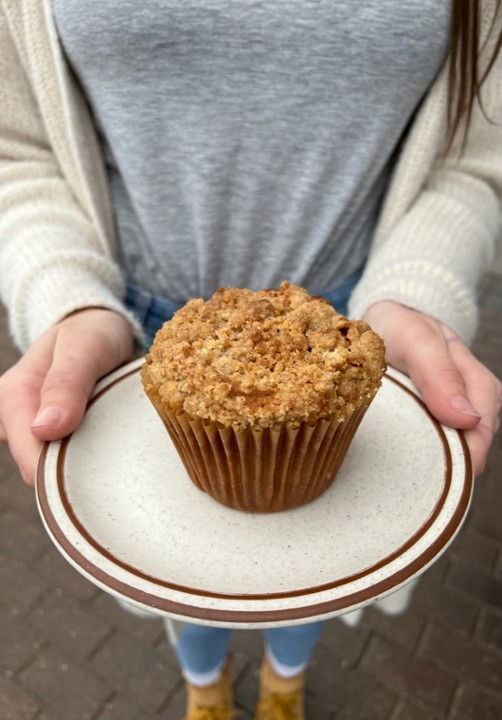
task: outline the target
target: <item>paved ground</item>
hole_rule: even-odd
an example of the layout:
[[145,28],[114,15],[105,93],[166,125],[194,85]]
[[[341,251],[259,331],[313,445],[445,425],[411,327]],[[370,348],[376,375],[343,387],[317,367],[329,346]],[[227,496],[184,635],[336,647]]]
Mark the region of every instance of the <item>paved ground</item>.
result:
[[[446,554],[423,576],[407,613],[399,619],[386,617],[374,608],[366,609],[362,625],[350,629],[339,620],[331,621],[317,650],[309,681],[309,720],[502,720],[502,446],[499,432],[483,476],[478,480],[472,509],[465,526]],[[5,447],[0,452],[0,720],[178,720],[183,714],[184,693],[177,668],[159,620],[141,621],[122,611],[111,598],[80,577],[55,551],[39,522],[32,492],[23,486]],[[491,275],[483,285],[481,323],[475,347],[480,358],[501,376],[502,372],[502,285],[500,277]],[[240,632],[234,637],[237,700],[250,714],[256,697],[256,678],[261,650],[260,635]],[[0,319],[0,371],[8,367],[17,357],[9,342],[2,315]]]

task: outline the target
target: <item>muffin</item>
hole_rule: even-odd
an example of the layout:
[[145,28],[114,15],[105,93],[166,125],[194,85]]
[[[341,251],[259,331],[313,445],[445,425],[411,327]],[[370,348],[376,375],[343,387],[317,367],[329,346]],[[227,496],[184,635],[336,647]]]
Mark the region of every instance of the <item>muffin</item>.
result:
[[253,291],[247,289],[221,288],[207,301],[196,299],[189,301],[158,331],[140,372],[144,388],[165,425],[193,483],[217,501],[234,509],[257,512],[273,512],[301,506],[315,499],[332,484],[356,430],[379,387],[386,368],[383,342],[365,322],[347,319],[323,299],[285,281],[278,289]]

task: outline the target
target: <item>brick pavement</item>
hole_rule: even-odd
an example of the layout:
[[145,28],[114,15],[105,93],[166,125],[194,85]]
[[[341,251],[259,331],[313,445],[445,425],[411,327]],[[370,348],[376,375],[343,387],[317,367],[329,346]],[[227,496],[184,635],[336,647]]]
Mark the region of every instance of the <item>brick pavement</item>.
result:
[[[483,476],[478,480],[472,509],[462,531],[447,552],[423,575],[408,611],[400,618],[388,618],[373,607],[366,610],[360,626],[351,629],[338,620],[329,621],[309,674],[308,711],[310,720],[502,720],[502,444],[499,432]],[[0,720],[176,720],[183,715],[184,694],[177,667],[159,620],[140,620],[121,610],[111,598],[85,580],[60,557],[41,527],[32,492],[23,486],[7,450],[0,446]],[[481,322],[475,345],[477,355],[497,373],[502,376],[502,285],[500,276],[488,275],[481,292]],[[238,631],[233,638],[237,701],[250,714],[255,701],[261,642],[260,634]],[[3,314],[0,318],[0,371],[6,368],[18,358],[8,339]]]

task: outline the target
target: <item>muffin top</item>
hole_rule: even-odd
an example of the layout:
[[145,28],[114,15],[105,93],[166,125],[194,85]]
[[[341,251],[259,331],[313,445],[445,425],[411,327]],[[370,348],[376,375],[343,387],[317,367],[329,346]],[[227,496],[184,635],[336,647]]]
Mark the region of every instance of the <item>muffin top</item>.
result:
[[286,423],[296,425],[335,415],[342,422],[358,407],[371,399],[378,390],[386,367],[383,340],[363,321],[352,321],[341,315],[324,299],[312,296],[304,289],[284,281],[279,289],[254,291],[246,289],[221,288],[207,301],[196,299],[190,301],[159,330],[147,356],[143,376],[147,392],[156,392],[167,409],[234,427],[270,427]]

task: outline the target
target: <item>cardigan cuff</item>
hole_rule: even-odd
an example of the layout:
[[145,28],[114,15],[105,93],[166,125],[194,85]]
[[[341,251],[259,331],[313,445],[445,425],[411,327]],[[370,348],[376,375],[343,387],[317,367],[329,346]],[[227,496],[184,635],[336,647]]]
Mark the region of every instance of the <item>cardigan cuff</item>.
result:
[[97,307],[113,311],[121,315],[128,323],[134,338],[140,342],[144,342],[144,335],[140,324],[126,308],[121,300],[123,293],[123,287],[117,273],[109,273],[110,277],[101,277],[88,268],[71,266],[70,270],[65,262],[45,267],[29,280],[25,279],[23,286],[18,288],[14,296],[14,302],[10,303],[9,326],[13,341],[23,353],[38,336],[71,313],[89,307]]
[[366,271],[349,301],[349,317],[362,318],[369,307],[378,302],[391,300],[433,317],[447,325],[467,344],[472,342],[476,329],[478,316],[475,295],[471,292],[453,276],[438,268],[435,264],[424,261],[408,261],[394,262],[383,271],[375,274],[370,271]]

